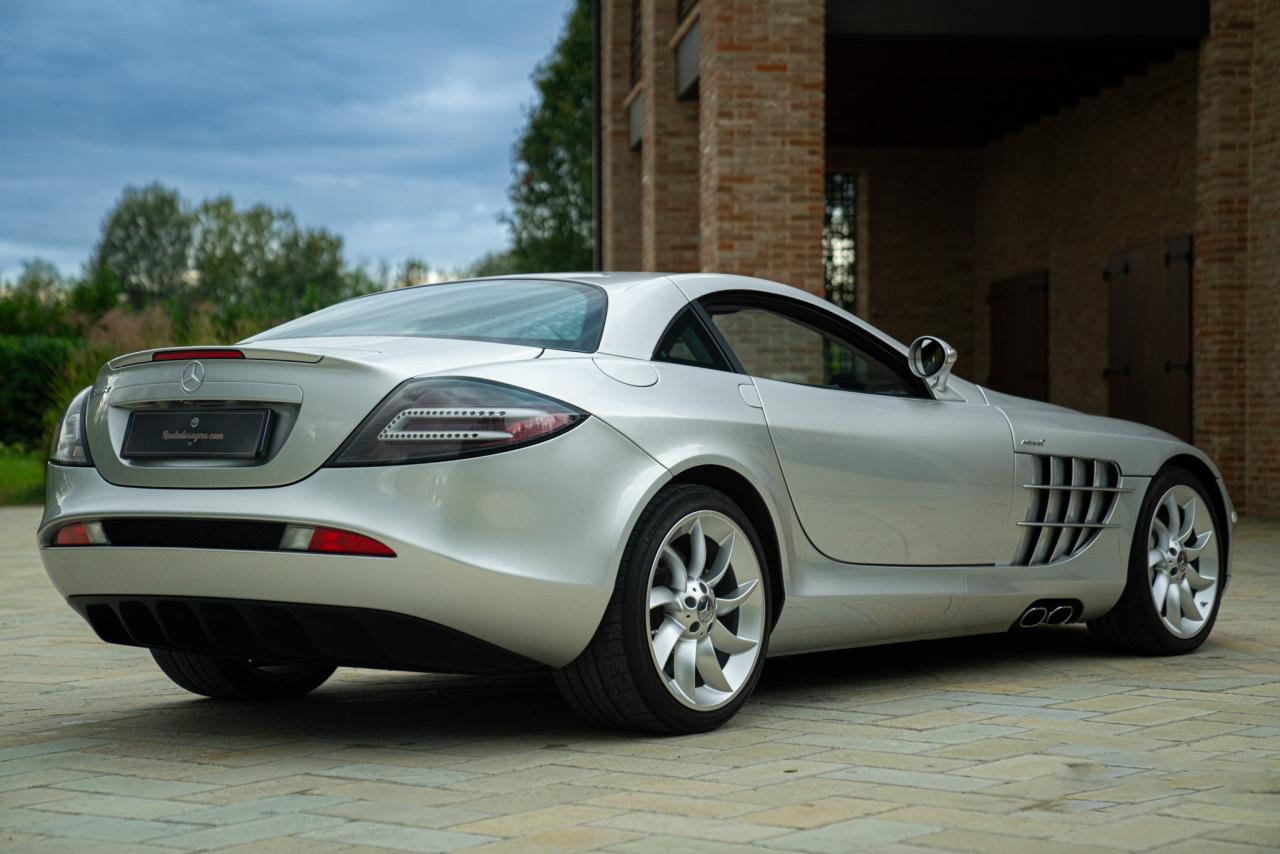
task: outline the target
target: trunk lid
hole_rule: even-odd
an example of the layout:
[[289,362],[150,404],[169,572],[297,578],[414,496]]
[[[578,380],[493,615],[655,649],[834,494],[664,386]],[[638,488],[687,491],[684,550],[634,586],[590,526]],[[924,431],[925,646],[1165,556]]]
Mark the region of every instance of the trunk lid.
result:
[[[106,481],[123,486],[175,488],[241,488],[278,486],[302,480],[320,467],[375,406],[400,383],[412,377],[442,373],[451,374],[478,365],[538,358],[542,351],[537,348],[475,341],[392,337],[279,339],[218,349],[240,350],[245,358],[176,359],[152,362],[150,350],[114,359],[102,369],[88,401],[87,438],[94,465]],[[203,411],[269,409],[270,427],[261,459],[126,459],[120,455],[132,412],[162,412],[199,417]],[[183,382],[184,372],[197,360],[203,370],[200,383]]]

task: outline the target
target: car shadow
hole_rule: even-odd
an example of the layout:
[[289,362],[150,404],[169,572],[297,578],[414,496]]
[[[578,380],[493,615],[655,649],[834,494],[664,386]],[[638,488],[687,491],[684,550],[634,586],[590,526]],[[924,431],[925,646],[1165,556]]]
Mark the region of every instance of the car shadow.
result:
[[[548,673],[499,677],[460,676],[343,670],[313,694],[297,700],[267,703],[226,702],[186,697],[133,709],[128,725],[157,738],[213,735],[233,745],[238,736],[259,738],[268,731],[276,742],[300,741],[348,746],[424,748],[458,742],[510,738],[529,746],[561,747],[568,743],[617,740],[619,733],[593,728],[577,718],[560,697]],[[928,690],[943,682],[959,683],[969,677],[996,680],[1024,675],[1028,665],[1041,669],[1103,655],[1080,626],[1006,634],[889,645],[792,656],[770,661],[754,695],[759,703],[855,705],[860,694],[870,695],[890,684],[906,690]]]

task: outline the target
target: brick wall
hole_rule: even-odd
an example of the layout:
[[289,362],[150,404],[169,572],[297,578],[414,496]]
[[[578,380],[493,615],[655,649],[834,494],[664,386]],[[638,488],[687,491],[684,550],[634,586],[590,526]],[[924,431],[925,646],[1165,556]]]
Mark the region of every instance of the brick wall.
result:
[[906,344],[923,334],[939,335],[958,350],[957,374],[977,381],[983,378],[973,372],[973,319],[971,300],[974,284],[973,253],[973,206],[977,152],[965,149],[828,149],[827,171],[854,171],[858,176],[859,212],[858,314]]
[[643,144],[641,154],[641,265],[644,270],[674,272],[697,271],[700,259],[699,195],[698,105],[696,101],[678,101],[675,95],[675,62],[671,43],[678,26],[676,0],[645,0],[642,4],[642,37],[643,135],[645,141],[655,140],[658,144]]
[[640,184],[640,155],[630,150],[628,139],[628,116],[625,103],[632,86],[630,80],[630,3],[616,2],[601,2],[601,88],[602,114],[600,164],[603,195],[601,208],[604,268],[610,270],[636,270],[641,268]]
[[701,25],[700,62],[701,234],[700,261],[702,269],[756,275],[823,293],[822,244],[824,136],[824,0],[703,0],[700,4]]
[[1193,286],[1194,346],[1194,427],[1196,442],[1217,461],[1232,488],[1233,498],[1242,508],[1248,505],[1247,483],[1246,410],[1247,373],[1245,345],[1248,283],[1249,175],[1250,137],[1252,126],[1253,0],[1212,0],[1210,32],[1203,45],[1200,74],[1195,268]]
[[1280,517],[1280,4],[1270,0],[1257,0],[1252,75],[1252,113],[1249,197],[1249,292],[1246,328],[1247,340],[1248,419],[1246,503],[1251,514]]
[[979,378],[988,374],[989,345],[988,312],[985,300],[991,283],[1028,271],[1049,270],[1049,329],[1050,397],[1053,402],[1103,415],[1107,410],[1107,384],[1102,375],[1107,363],[1108,295],[1102,273],[1112,251],[1192,231],[1195,214],[1196,114],[1197,55],[1190,50],[1076,106],[986,147],[980,155],[975,206],[975,364]]

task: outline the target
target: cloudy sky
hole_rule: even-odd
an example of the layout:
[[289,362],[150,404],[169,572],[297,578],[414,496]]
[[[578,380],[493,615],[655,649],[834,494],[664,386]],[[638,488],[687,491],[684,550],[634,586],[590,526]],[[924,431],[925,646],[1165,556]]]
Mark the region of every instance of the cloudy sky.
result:
[[291,207],[303,224],[329,228],[345,237],[348,259],[357,263],[423,257],[435,268],[454,268],[505,244],[505,230],[495,219],[504,206],[511,147],[533,93],[529,72],[554,44],[568,8],[568,0],[271,0],[267,2],[0,0],[0,277],[12,278],[21,260],[41,256],[71,273],[78,270],[93,246],[101,220],[126,185],[159,181],[177,188],[190,201],[229,192],[240,206],[258,202]]

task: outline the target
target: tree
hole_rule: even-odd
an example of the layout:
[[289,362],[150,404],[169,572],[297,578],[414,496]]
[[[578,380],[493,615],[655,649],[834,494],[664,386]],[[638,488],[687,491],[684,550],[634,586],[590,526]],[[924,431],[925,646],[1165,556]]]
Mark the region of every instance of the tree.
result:
[[404,261],[395,278],[394,287],[398,288],[415,286],[429,283],[431,279],[431,273],[429,265],[425,260],[417,257],[410,257]]
[[22,262],[22,270],[16,282],[0,284],[0,335],[63,335],[69,332],[71,326],[63,303],[64,281],[58,269],[50,262],[38,258]]
[[513,256],[512,251],[492,251],[480,257],[460,274],[468,278],[507,275],[524,271],[533,271],[528,267],[523,265]]
[[193,262],[200,299],[214,304],[216,321],[227,331],[245,324],[267,325],[310,311],[375,287],[374,283],[360,271],[345,268],[342,238],[325,230],[300,227],[289,209],[272,209],[262,204],[238,211],[230,197],[224,196],[202,202],[195,215]]
[[509,195],[513,211],[504,217],[512,236],[511,258],[517,268],[528,272],[592,268],[592,80],[593,58],[590,0],[576,0],[566,20],[566,29],[546,60],[536,68],[532,77],[538,94],[513,153],[515,161]]
[[117,203],[104,220],[100,239],[91,262],[91,269],[104,268],[111,271],[132,304],[137,307],[178,295],[190,284],[191,256],[195,221],[176,190],[154,183],[141,188],[127,187]]

